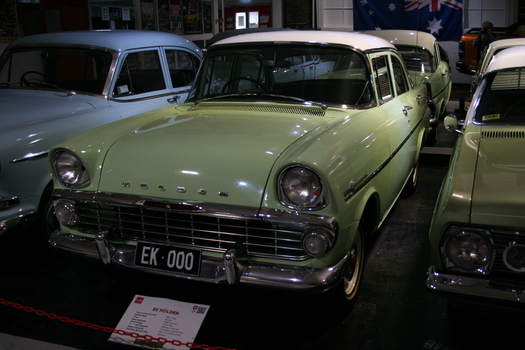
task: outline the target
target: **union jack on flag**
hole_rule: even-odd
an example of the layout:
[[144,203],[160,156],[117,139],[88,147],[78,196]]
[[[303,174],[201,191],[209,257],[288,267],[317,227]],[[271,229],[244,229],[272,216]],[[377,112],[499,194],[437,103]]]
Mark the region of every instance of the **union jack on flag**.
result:
[[440,41],[455,40],[459,40],[462,33],[463,5],[463,0],[354,0],[354,30],[358,31],[363,30],[398,29],[418,30],[428,32],[432,34]]

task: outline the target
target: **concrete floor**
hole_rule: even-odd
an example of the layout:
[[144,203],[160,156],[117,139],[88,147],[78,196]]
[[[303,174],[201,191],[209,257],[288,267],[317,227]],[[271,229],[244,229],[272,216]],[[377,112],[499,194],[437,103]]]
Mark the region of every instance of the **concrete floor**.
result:
[[[82,261],[43,253],[31,240],[32,232],[26,232],[3,241],[0,247],[0,333],[0,349],[106,349],[110,350],[129,349],[134,347],[107,342],[109,333],[79,326],[26,311],[30,308],[105,327],[115,327],[135,295],[139,294],[210,305],[210,309],[194,343],[224,348],[247,349],[355,349],[359,350],[418,349],[452,350],[505,348],[519,341],[523,322],[499,317],[497,313],[476,309],[465,323],[451,326],[447,320],[447,301],[442,297],[429,293],[423,283],[429,263],[429,248],[427,237],[434,203],[447,167],[450,151],[456,135],[442,131],[439,136],[436,150],[423,152],[418,188],[413,196],[398,202],[382,228],[375,236],[366,259],[360,295],[352,310],[344,311],[317,296],[311,297],[271,293],[250,289],[239,289],[157,279],[134,278],[122,281],[111,278],[99,264],[86,264]],[[19,309],[6,305],[3,301],[20,304],[26,308]],[[455,100],[449,105],[454,109]]]

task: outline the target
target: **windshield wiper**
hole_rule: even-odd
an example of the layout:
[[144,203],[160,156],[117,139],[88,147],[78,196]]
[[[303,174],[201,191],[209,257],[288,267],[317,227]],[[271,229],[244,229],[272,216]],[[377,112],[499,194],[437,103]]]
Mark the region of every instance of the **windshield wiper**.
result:
[[65,89],[57,85],[45,82],[46,81],[42,81],[37,84],[41,85],[51,87],[59,90],[63,92],[67,93],[68,97],[69,96],[73,95],[73,91]]

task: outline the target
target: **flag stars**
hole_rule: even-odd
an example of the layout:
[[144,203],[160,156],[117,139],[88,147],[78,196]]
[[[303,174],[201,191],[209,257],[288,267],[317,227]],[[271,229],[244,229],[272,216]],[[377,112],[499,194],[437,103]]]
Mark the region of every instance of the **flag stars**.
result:
[[388,8],[390,12],[394,12],[396,9],[396,5],[394,3],[390,3],[388,6]]
[[432,34],[437,33],[435,34],[439,34],[439,31],[444,28],[441,25],[442,20],[437,20],[435,16],[432,21],[427,21],[429,25],[426,30],[430,30],[431,35]]
[[362,0],[360,1],[361,5],[365,6],[366,4],[367,6],[368,1],[366,0]]
[[368,12],[368,13],[371,18],[374,14],[374,11],[370,9]]

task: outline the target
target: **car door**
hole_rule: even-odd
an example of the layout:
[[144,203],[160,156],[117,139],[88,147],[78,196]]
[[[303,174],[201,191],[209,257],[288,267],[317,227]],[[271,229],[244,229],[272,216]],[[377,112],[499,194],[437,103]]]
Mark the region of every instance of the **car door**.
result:
[[435,42],[435,55],[436,73],[435,71],[436,79],[436,89],[433,87],[431,87],[437,91],[435,92],[438,96],[435,102],[441,109],[440,114],[443,114],[445,112],[446,104],[449,98],[451,89],[451,73],[449,64],[441,58],[439,47],[439,43]]
[[389,139],[391,157],[388,165],[391,181],[391,189],[389,202],[393,203],[403,186],[415,163],[417,148],[417,138],[412,134],[419,126],[419,118],[420,108],[415,92],[410,86],[406,70],[399,57],[388,53],[382,53],[373,57],[373,76],[379,96],[380,109],[385,116],[385,125]]
[[125,52],[120,59],[110,88],[109,97],[110,104],[118,111],[123,118],[147,111],[185,102],[189,89],[194,78],[200,62],[196,56],[186,51],[169,48],[147,48],[149,49],[136,50]]

